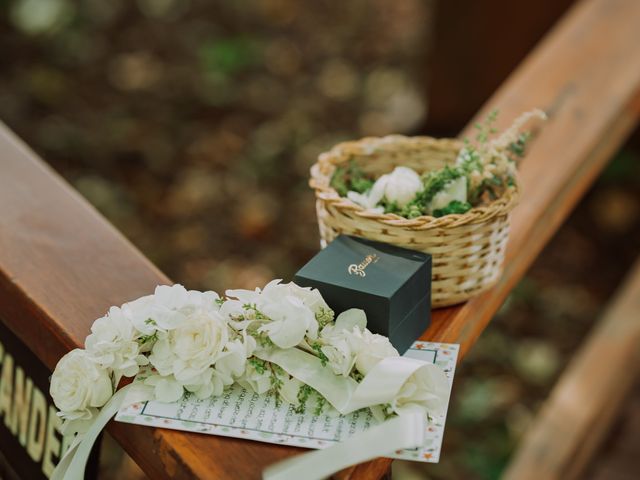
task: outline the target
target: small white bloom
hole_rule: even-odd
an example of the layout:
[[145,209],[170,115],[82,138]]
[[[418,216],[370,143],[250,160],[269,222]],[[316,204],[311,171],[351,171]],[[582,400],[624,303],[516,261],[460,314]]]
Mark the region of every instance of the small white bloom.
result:
[[144,380],[145,385],[153,386],[155,398],[160,402],[171,403],[179,400],[184,395],[184,387],[182,383],[176,380],[173,375],[162,376],[160,375],[153,375]]
[[436,194],[431,201],[429,207],[429,211],[432,212],[437,209],[446,208],[452,201],[456,200],[462,202],[467,202],[467,180],[465,176],[462,176],[454,180],[448,182],[441,191]]
[[[280,280],[272,280],[261,290],[227,290],[226,295],[234,300],[225,302],[221,310],[224,313],[237,311],[238,305],[252,305],[261,313],[270,319],[259,328],[258,332],[266,332],[275,345],[281,348],[290,348],[296,346],[304,339],[305,335],[313,339],[317,338],[318,326],[313,308],[320,310],[324,307],[328,308],[319,293],[304,289],[294,284],[282,284]],[[244,310],[244,318],[253,318],[251,312]],[[238,302],[227,307],[228,302]],[[242,327],[247,325],[234,325],[234,327]],[[309,302],[308,306],[305,302]]]
[[396,397],[391,403],[392,410],[399,414],[406,413],[417,410],[426,411],[431,415],[444,415],[448,401],[449,389],[449,384],[447,379],[443,370],[433,364],[426,364],[416,371],[405,383]]
[[225,378],[231,379],[230,383],[225,382],[225,386],[231,384],[235,378],[241,377],[245,370],[247,358],[251,356],[256,345],[255,339],[247,335],[245,342],[237,340],[227,343],[224,353],[220,356],[215,365],[215,370]]
[[248,363],[246,367],[244,375],[238,379],[238,383],[246,388],[250,389],[259,394],[264,394],[272,388],[271,375],[270,370],[258,371],[253,364]]
[[318,289],[307,287],[301,287],[292,282],[285,286],[287,286],[291,294],[303,301],[303,303],[317,315],[325,311],[330,310],[330,308],[327,304]]
[[266,332],[275,345],[284,349],[294,347],[300,343],[307,335],[311,338],[317,338],[318,325],[314,313],[298,298],[290,295],[275,301],[264,301],[261,298],[258,305],[259,312],[260,311],[272,320],[259,328],[258,332]]
[[91,418],[94,408],[101,407],[110,399],[113,393],[112,381],[107,370],[100,367],[86,351],[81,349],[74,349],[62,357],[56,366],[51,379],[50,393],[56,405],[64,418],[72,420],[81,419],[85,420]]
[[423,189],[423,185],[419,175],[411,168],[399,166],[393,170],[385,184],[384,192],[384,196],[388,201],[396,203],[399,207],[403,207],[415,198],[416,194]]
[[131,322],[118,307],[112,307],[107,316],[97,319],[91,327],[91,334],[85,339],[85,347],[87,351],[103,369],[112,368],[118,378],[121,375],[131,377],[137,374],[140,366],[148,363],[147,358],[140,353],[139,345],[136,339],[137,333]]
[[218,302],[220,299],[219,295],[215,292],[209,291],[202,292],[194,290],[189,290],[187,293],[187,305],[192,308],[196,308],[219,310],[220,306]]
[[196,398],[203,399],[213,396],[218,396],[222,394],[224,387],[233,383],[233,378],[222,374],[215,369],[210,368],[194,379],[194,383],[189,385],[185,385],[185,389],[190,392],[195,394]]
[[327,363],[328,365],[336,375],[349,376],[352,370],[356,360],[348,341],[344,338],[335,338],[330,345],[321,346],[321,351],[327,358]]
[[339,314],[333,326],[329,325],[323,329],[322,335],[327,337],[342,332],[350,332],[355,328],[361,330],[365,330],[367,322],[366,315],[363,309],[351,308]]

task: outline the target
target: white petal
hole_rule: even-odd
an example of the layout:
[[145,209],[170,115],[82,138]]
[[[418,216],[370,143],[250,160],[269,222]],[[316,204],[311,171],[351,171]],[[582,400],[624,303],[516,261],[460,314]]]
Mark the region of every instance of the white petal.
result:
[[334,332],[336,333],[343,330],[352,331],[355,326],[360,330],[364,330],[367,324],[366,313],[361,309],[353,308],[348,310],[347,310],[338,315],[335,322],[335,328]]
[[155,395],[157,400],[167,403],[171,403],[179,400],[183,395],[183,386],[175,380],[164,377],[158,380],[155,386]]

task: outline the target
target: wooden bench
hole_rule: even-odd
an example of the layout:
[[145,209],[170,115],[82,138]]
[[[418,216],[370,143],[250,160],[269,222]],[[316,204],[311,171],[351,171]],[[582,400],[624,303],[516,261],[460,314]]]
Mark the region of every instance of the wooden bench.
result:
[[[462,360],[502,302],[637,122],[640,111],[640,57],[635,52],[640,14],[640,2],[617,0],[583,0],[574,7],[510,77],[477,116],[482,119],[490,109],[499,108],[502,127],[521,112],[535,106],[543,107],[551,116],[521,167],[524,196],[512,219],[512,229],[504,275],[494,288],[465,304],[433,312],[433,326],[421,337],[425,340],[460,343]],[[170,281],[81,197],[7,129],[0,128],[0,319],[50,370],[65,352],[82,344],[92,322],[109,307],[151,292],[156,284]],[[259,478],[264,466],[302,451],[298,449],[240,440],[113,423],[108,430],[151,478]],[[338,478],[381,478],[389,472],[390,460],[381,459],[340,472]]]

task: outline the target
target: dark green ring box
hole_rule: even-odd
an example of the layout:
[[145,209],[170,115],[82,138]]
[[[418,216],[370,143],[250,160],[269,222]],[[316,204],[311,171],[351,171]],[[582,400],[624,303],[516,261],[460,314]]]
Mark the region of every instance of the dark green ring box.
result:
[[431,302],[431,255],[357,237],[340,235],[299,270],[293,279],[297,285],[317,288],[329,306],[338,314],[350,308],[362,308],[367,314],[367,328],[373,332],[388,336],[392,343],[402,355],[430,324]]

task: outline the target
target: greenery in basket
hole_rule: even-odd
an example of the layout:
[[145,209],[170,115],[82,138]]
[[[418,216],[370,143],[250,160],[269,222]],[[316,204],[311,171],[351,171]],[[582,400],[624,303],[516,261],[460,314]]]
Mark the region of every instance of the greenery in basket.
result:
[[477,206],[486,204],[498,198],[509,188],[514,187],[517,161],[523,156],[530,136],[529,132],[520,133],[522,126],[532,118],[547,118],[539,109],[523,114],[498,138],[489,138],[497,132],[493,126],[497,116],[497,111],[491,112],[483,122],[475,125],[477,133],[473,142],[467,138],[454,164],[420,175],[408,167],[398,167],[392,172],[376,179],[364,173],[353,159],[344,165],[337,167],[329,184],[340,194],[365,208],[382,213],[393,213],[409,219],[425,215],[440,217],[451,214],[462,214]]

